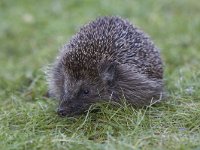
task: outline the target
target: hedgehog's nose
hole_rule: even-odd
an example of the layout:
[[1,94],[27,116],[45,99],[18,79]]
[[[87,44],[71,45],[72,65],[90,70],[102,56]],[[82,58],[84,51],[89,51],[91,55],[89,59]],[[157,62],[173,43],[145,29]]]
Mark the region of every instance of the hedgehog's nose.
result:
[[63,108],[58,108],[57,112],[59,116],[64,117],[67,115],[67,111]]

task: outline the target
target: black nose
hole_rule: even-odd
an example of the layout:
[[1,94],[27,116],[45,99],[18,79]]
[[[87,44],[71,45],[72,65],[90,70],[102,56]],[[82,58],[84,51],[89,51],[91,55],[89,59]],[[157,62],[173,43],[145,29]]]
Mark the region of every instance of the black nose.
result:
[[62,108],[58,108],[57,112],[59,116],[64,117],[67,115],[67,111],[66,110]]

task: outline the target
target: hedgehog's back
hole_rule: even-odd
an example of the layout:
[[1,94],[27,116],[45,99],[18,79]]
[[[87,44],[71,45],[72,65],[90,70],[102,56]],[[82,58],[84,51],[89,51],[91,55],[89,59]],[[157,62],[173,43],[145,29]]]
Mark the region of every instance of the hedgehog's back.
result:
[[147,35],[137,28],[132,25],[126,20],[124,20],[118,17],[102,17],[88,24],[81,28],[79,32],[73,37],[69,44],[65,47],[66,51],[66,54],[64,59],[67,67],[70,72],[78,77],[87,75],[94,76],[98,73],[97,66],[102,59],[108,59],[112,61],[116,61],[122,64],[127,64],[137,69],[137,71],[151,78],[157,78],[161,79],[163,73],[162,66],[162,62],[160,58],[160,54],[152,42]]

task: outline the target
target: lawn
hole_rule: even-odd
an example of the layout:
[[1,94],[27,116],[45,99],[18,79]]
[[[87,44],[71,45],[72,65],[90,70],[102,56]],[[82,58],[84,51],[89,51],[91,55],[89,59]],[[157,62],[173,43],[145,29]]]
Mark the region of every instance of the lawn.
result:
[[[119,150],[140,149],[176,150],[200,149],[200,34],[200,4],[198,0],[137,0],[133,1],[129,0],[98,0],[43,0],[39,1],[27,0],[1,0],[0,3],[0,150],[41,149],[48,150],[59,149],[86,150],[84,149],[98,150],[105,149],[110,150],[115,149]],[[140,109],[134,109],[130,106],[124,105],[114,108],[108,104],[100,104],[101,111],[92,114],[91,111],[95,106],[90,109],[87,114],[72,118],[60,118],[56,113],[57,102],[51,99],[45,97],[47,87],[43,70],[48,64],[52,63],[60,47],[69,40],[72,35],[83,25],[99,16],[104,16],[106,15],[117,15],[128,19],[137,26],[141,28],[150,35],[155,43],[161,50],[161,54],[164,61],[165,73],[165,87],[168,94],[168,100],[156,106]]]

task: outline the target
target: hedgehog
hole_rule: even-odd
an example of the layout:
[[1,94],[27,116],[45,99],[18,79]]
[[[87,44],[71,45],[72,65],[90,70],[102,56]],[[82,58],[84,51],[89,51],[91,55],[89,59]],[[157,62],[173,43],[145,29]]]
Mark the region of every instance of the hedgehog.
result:
[[58,100],[59,104],[57,112],[60,116],[74,116],[84,113],[93,104],[99,102],[107,102],[121,103],[123,98],[124,100],[136,108],[140,108],[160,101],[163,93],[163,64],[159,50],[154,44],[150,37],[140,29],[132,24],[127,19],[123,19],[120,17],[113,16],[109,17],[100,17],[84,26],[73,36],[69,42],[62,47],[55,61],[51,66],[47,74],[50,96]]

